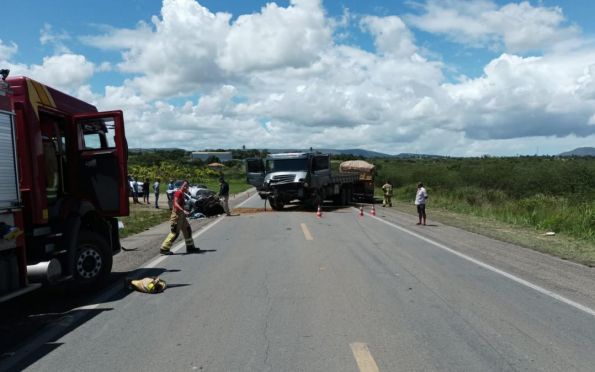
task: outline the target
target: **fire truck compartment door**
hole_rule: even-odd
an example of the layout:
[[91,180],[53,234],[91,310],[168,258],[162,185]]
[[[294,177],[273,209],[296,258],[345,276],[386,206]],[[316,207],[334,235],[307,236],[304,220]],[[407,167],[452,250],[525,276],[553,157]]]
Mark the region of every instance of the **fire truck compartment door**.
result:
[[18,181],[16,156],[14,136],[14,127],[11,113],[0,111],[0,210],[7,208],[14,208],[20,204],[19,186]]
[[98,209],[108,216],[119,216],[128,215],[129,210],[128,201],[127,168],[127,149],[124,128],[123,115],[121,111],[110,111],[108,112],[78,114],[73,116],[77,133],[78,159],[76,189],[81,196],[93,202]]

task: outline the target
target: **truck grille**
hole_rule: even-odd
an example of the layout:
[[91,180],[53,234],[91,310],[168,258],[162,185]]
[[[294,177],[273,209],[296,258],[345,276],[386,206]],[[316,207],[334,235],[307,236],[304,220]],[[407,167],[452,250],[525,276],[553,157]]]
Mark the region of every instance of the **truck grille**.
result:
[[275,182],[293,182],[295,178],[295,175],[293,174],[287,174],[285,175],[276,175],[272,177],[272,181]]

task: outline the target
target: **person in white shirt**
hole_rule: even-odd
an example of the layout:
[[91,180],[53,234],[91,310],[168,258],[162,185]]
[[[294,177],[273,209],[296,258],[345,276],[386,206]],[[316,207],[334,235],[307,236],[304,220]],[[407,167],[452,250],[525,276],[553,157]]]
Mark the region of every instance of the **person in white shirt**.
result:
[[423,225],[426,225],[426,213],[425,208],[428,197],[427,192],[422,182],[419,182],[417,186],[417,191],[415,200],[415,204],[417,208],[418,218],[419,216],[419,221],[416,225],[421,225],[423,219]]
[[160,178],[157,178],[153,185],[153,189],[155,197],[155,208],[159,208],[158,204],[160,184]]

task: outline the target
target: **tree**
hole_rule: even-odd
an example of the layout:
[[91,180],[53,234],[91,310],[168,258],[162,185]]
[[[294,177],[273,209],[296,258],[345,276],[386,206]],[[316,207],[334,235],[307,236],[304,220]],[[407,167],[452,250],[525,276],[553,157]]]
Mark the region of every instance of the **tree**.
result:
[[216,156],[212,155],[206,159],[206,163],[208,164],[215,163],[220,163],[220,159]]

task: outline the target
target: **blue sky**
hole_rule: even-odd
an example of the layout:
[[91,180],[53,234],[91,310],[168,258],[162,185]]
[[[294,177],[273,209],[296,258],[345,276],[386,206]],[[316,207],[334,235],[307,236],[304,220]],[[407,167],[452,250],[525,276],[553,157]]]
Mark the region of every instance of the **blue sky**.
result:
[[92,2],[69,0],[41,1],[14,1],[6,11],[0,33],[0,66],[10,68],[13,75],[26,75],[96,104],[100,110],[124,109],[129,141],[133,147],[178,147],[196,150],[208,148],[282,148],[286,147],[361,148],[388,153],[413,152],[459,156],[553,154],[583,146],[595,146],[595,5],[588,0],[519,2],[482,0],[333,1],[301,0],[271,2],[224,0],[132,0]]

